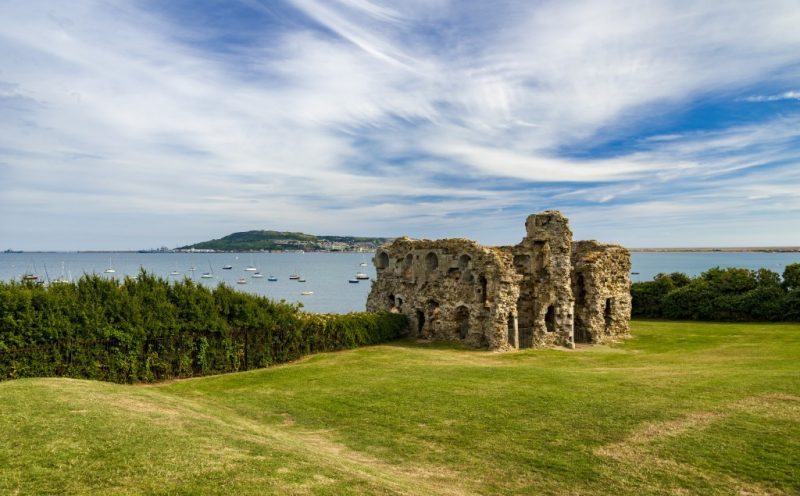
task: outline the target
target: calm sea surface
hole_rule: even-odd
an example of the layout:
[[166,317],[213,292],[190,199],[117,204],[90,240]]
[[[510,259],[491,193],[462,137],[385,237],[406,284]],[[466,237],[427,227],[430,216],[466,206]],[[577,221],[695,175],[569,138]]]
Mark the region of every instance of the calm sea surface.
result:
[[[372,254],[342,253],[257,253],[193,254],[171,253],[0,253],[0,280],[19,279],[22,274],[29,272],[52,279],[64,276],[76,278],[85,273],[97,273],[107,277],[120,277],[137,274],[141,268],[162,277],[176,279],[187,277],[211,287],[223,282],[238,290],[264,295],[277,300],[283,299],[289,302],[301,302],[307,311],[341,313],[364,310],[371,281],[363,280],[357,284],[347,282],[360,270],[372,278],[376,276],[371,260]],[[659,272],[680,272],[696,275],[714,266],[726,267],[765,268],[781,273],[787,264],[800,263],[800,253],[648,253],[632,253],[632,278],[636,281],[650,280]],[[258,280],[243,270],[253,262],[264,277]],[[288,275],[298,273],[306,279],[305,283],[289,280]],[[201,279],[202,272],[213,272],[214,279]],[[104,269],[114,267],[115,274],[105,274]],[[279,281],[271,282],[266,279],[270,275],[276,276]],[[233,265],[233,270],[222,270],[224,265]],[[312,291],[314,295],[301,295],[301,291]],[[248,284],[236,284],[243,277]],[[170,276],[173,271],[179,272],[179,276]]]

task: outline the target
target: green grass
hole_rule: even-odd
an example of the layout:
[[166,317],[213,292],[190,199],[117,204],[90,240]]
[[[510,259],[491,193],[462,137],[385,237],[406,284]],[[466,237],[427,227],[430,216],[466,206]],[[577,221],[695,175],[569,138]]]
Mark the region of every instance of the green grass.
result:
[[313,356],[297,363],[268,369],[147,386],[128,386],[64,379],[29,379],[0,383],[0,494],[491,494],[798,494],[800,483],[800,325],[691,323],[639,321],[633,323],[633,338],[616,346],[498,353],[405,342]]

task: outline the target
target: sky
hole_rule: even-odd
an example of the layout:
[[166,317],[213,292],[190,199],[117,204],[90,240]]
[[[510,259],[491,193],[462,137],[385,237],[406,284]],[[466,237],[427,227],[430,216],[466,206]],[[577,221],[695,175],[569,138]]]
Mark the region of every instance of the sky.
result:
[[514,244],[523,236],[526,216],[552,208],[568,215],[575,239],[596,239],[635,247],[800,245],[800,2],[788,1],[560,1],[182,0],[48,1],[0,2],[0,248],[27,250],[133,249],[183,245],[257,228],[325,234],[428,238],[465,237],[487,244]]

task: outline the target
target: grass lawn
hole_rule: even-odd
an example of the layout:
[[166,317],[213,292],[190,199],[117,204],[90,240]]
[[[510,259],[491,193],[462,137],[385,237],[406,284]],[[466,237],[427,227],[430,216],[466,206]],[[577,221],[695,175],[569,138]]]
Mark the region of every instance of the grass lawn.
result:
[[313,356],[297,363],[268,369],[147,386],[127,386],[67,379],[28,379],[0,383],[0,494],[572,494],[800,494],[800,324],[728,324],[634,321],[632,339],[614,346],[498,353],[403,341],[392,344]]

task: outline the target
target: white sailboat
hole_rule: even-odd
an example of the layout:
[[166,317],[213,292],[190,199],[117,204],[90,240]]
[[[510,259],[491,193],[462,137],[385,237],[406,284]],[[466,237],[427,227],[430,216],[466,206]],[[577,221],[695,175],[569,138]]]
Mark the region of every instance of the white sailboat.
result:
[[61,273],[59,277],[51,281],[51,284],[64,284],[71,283],[71,278],[72,280],[71,274],[68,275],[65,269],[65,264],[66,263],[62,262],[62,266]]
[[251,264],[246,268],[243,270],[250,272],[257,272],[258,270],[254,263],[253,256],[251,253]]
[[210,272],[204,272],[201,276],[201,278],[206,279],[210,279],[214,278],[213,269],[211,266],[210,262],[208,263]]
[[114,273],[116,272],[111,263],[111,256],[109,256],[109,261],[108,266],[104,271],[104,273]]

